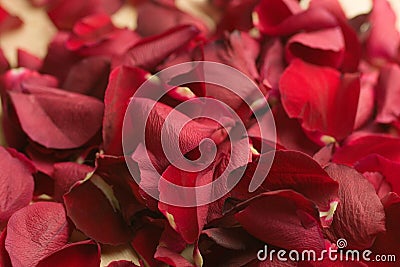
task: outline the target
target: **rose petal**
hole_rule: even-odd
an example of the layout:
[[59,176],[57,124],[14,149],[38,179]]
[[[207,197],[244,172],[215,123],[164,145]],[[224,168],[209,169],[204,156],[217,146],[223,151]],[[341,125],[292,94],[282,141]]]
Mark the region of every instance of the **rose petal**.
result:
[[[147,1],[137,7],[138,16],[137,17],[137,26],[136,30],[140,35],[144,37],[148,37],[154,35],[162,34],[164,32],[180,25],[190,24],[198,28],[201,32],[207,33],[208,29],[202,20],[192,16],[189,14],[182,11],[175,6],[175,1],[171,1],[169,4],[164,1],[160,1]],[[154,18],[159,18],[155,21]]]
[[286,46],[286,57],[289,62],[294,58],[300,58],[308,62],[318,65],[329,66],[335,68],[340,67],[343,61],[345,46],[344,39],[340,28],[338,27],[315,31],[311,32],[299,33],[293,36],[288,42]]
[[373,61],[378,63],[382,60],[387,60],[391,61],[397,57],[400,40],[400,35],[396,27],[396,15],[388,1],[382,0],[373,0],[373,7],[369,17],[370,28],[369,35],[366,41],[366,51],[369,58]]
[[16,267],[36,266],[39,261],[44,257],[48,256],[62,247],[67,243],[70,231],[64,208],[62,204],[47,202],[39,202],[21,209],[13,214],[8,223],[7,228],[7,233],[5,245],[11,259],[12,265]]
[[280,80],[280,89],[282,97],[282,103],[289,117],[302,119],[302,127],[309,131],[318,131],[326,135],[331,136],[339,140],[343,139],[353,131],[360,89],[360,80],[357,74],[343,74],[331,68],[314,66],[296,59],[290,65],[285,71]]
[[5,267],[12,267],[11,262],[11,260],[7,251],[5,247],[5,242],[7,233],[7,229],[5,228],[0,234],[0,266]]
[[[22,128],[27,135],[34,141],[48,148],[64,149],[80,147],[90,140],[100,129],[103,112],[103,104],[96,99],[82,95],[67,92],[51,88],[30,86],[25,93],[13,92],[9,92],[10,98],[17,115]],[[52,132],[51,136],[48,135],[49,131]]]
[[163,228],[149,223],[139,229],[135,234],[131,242],[132,248],[137,252],[141,259],[145,262],[145,266],[159,266],[160,262],[154,258],[159,241],[162,234]]
[[0,223],[6,222],[14,212],[28,205],[33,198],[34,182],[32,175],[34,171],[32,168],[19,158],[19,152],[13,151],[14,155],[2,147],[0,147],[0,158],[2,159],[0,162],[1,167],[0,182],[0,195],[2,196],[0,202]]
[[190,25],[183,25],[171,29],[161,34],[143,39],[133,46],[124,57],[124,65],[129,66],[142,68],[150,71],[169,56],[180,49],[184,47],[200,33],[197,27]]
[[250,234],[267,243],[276,246],[287,249],[294,249],[300,251],[308,249],[313,249],[318,252],[325,248],[318,212],[315,206],[312,202],[296,192],[289,190],[283,190],[264,193],[241,204],[245,208],[234,215],[239,222]]
[[104,149],[107,154],[112,155],[122,155],[122,127],[125,113],[131,98],[136,91],[140,86],[143,83],[147,80],[146,78],[147,72],[135,67],[133,68],[121,66],[113,70],[109,78],[109,82],[106,90],[104,102],[105,102],[105,109],[103,121],[103,133]]
[[12,15],[9,13],[0,5],[0,34],[4,33],[3,32],[17,28],[22,25],[23,22],[19,17]]
[[17,53],[18,67],[22,67],[27,68],[33,70],[39,70],[41,67],[43,63],[42,59],[22,49],[17,49]]
[[399,77],[400,73],[400,67],[396,64],[386,64],[381,70],[378,84],[376,89],[376,93],[377,105],[378,113],[376,117],[376,122],[381,123],[391,123],[399,120],[400,116],[400,109],[398,104],[397,104],[400,100],[400,81]]
[[338,163],[347,165],[352,166],[358,161],[363,158],[371,154],[377,154],[390,160],[396,162],[400,162],[400,139],[392,137],[383,135],[367,135],[365,136],[358,137],[348,142],[342,147],[337,149],[333,157],[332,161]]
[[4,54],[3,50],[0,47],[0,75],[7,71],[10,67],[10,66],[7,59]]
[[264,45],[264,50],[261,55],[262,61],[260,69],[260,74],[262,83],[267,87],[275,91],[279,90],[279,81],[285,67],[285,61],[283,57],[284,52],[283,46],[280,40],[276,38]]
[[100,266],[100,245],[90,240],[74,243],[68,244],[65,246],[54,252],[50,255],[44,258],[38,263],[37,267],[51,267],[55,266],[76,267],[96,267]]
[[372,245],[377,235],[385,231],[385,216],[383,207],[371,184],[359,173],[355,170],[349,167],[342,165],[331,164],[325,169],[330,176],[339,183],[339,196],[340,202],[336,210],[331,227],[325,230],[326,234],[332,242],[336,242],[340,238],[345,238],[348,244],[346,248],[351,249],[367,249]]
[[68,216],[72,220],[76,227],[89,237],[101,243],[115,245],[127,243],[131,237],[131,231],[121,215],[119,208],[119,203],[114,194],[112,187],[105,182],[100,176],[95,174],[88,180],[76,183],[74,187],[64,196],[64,201]]
[[118,260],[120,261],[112,261],[109,265],[108,263],[107,267],[139,267],[139,266],[130,261],[122,260]]
[[78,0],[66,1],[59,1],[51,0],[47,8],[47,12],[49,17],[58,29],[63,30],[69,30],[73,28],[74,23],[80,19],[89,15],[102,13],[111,14],[117,11],[122,5],[123,1],[119,0],[107,0],[103,1],[95,0],[91,0],[83,2]]

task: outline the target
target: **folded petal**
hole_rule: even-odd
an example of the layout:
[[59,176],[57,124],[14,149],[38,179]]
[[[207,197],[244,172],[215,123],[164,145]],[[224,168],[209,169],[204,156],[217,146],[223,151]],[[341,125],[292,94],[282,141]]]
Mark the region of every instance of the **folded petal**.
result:
[[13,266],[17,267],[36,266],[42,258],[49,255],[66,245],[69,237],[70,229],[65,212],[64,208],[62,204],[47,202],[39,202],[21,209],[13,214],[8,223],[7,228],[7,234],[5,242],[5,246],[10,256],[11,260]]
[[51,267],[55,266],[76,267],[98,267],[100,264],[100,245],[90,240],[74,243],[68,244],[44,258],[38,263],[37,267]]
[[360,80],[357,74],[342,74],[334,69],[323,67],[314,66],[297,59],[295,59],[285,71],[280,80],[280,90],[282,103],[290,118],[297,118],[301,120],[303,128],[309,131],[316,131],[339,140],[343,139],[353,131],[357,109],[360,89]]
[[339,204],[336,210],[331,227],[326,229],[325,232],[331,242],[336,242],[339,238],[344,238],[347,242],[347,249],[366,249],[371,247],[377,235],[385,231],[385,215],[383,207],[372,185],[359,173],[355,169],[342,165],[330,164],[325,169],[330,176],[339,183]]
[[28,164],[32,165],[26,157],[15,151],[8,151],[4,148],[0,146],[0,169],[2,170],[0,174],[0,192],[1,196],[0,203],[0,223],[4,223],[10,218],[13,213],[29,204],[33,197],[34,183],[33,177],[32,175],[34,171]]
[[22,25],[23,21],[20,18],[9,13],[0,5],[0,34],[4,33],[3,32],[17,28]]
[[398,104],[400,100],[400,67],[396,64],[386,64],[381,70],[380,76],[376,90],[377,110],[378,112],[375,120],[379,123],[391,123],[396,121],[400,119],[400,108]]
[[120,261],[112,261],[109,265],[108,263],[107,267],[137,267],[139,266],[130,261],[122,260],[118,260]]

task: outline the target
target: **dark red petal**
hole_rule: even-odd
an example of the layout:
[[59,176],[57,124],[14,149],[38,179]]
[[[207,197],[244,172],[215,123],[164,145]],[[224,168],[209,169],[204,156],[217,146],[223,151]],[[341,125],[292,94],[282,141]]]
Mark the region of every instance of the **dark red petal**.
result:
[[342,147],[336,150],[332,160],[337,163],[353,166],[356,162],[365,157],[371,154],[377,154],[388,159],[396,162],[400,162],[400,139],[392,137],[383,135],[366,135],[353,139],[348,142]]
[[345,48],[344,39],[340,27],[333,28],[309,32],[304,32],[294,35],[288,42],[286,46],[286,57],[289,62],[294,58],[300,58],[308,62],[318,65],[329,66],[335,68],[340,67],[343,61]]
[[44,258],[38,263],[37,267],[52,267],[56,266],[71,267],[96,267],[100,266],[100,245],[90,240],[74,243],[68,244],[56,251],[50,255]]
[[378,84],[376,90],[377,108],[378,113],[376,117],[376,122],[381,123],[391,123],[397,121],[400,117],[400,108],[398,104],[400,100],[400,67],[396,64],[386,64],[381,70]]
[[331,227],[325,230],[325,232],[331,241],[334,242],[341,238],[347,239],[347,249],[367,249],[372,245],[377,235],[385,231],[385,216],[383,206],[373,187],[362,175],[352,168],[342,165],[331,164],[325,169],[330,176],[335,180],[339,182],[339,198],[340,202],[335,213]]
[[[103,104],[97,99],[82,95],[67,92],[52,88],[34,86],[27,88],[28,93],[9,92],[10,98],[17,115],[22,128],[27,135],[34,141],[48,148],[63,149],[77,148],[83,145],[87,142],[100,130],[103,113]],[[49,136],[49,132],[53,133]]]
[[255,9],[258,18],[255,22],[255,26],[264,34],[276,36],[277,35],[289,35],[301,31],[311,31],[334,27],[339,25],[337,19],[330,13],[324,9],[311,9],[302,11],[297,1],[291,0],[262,0]]
[[4,54],[3,50],[0,47],[0,75],[7,71],[10,67],[10,66],[7,59]]
[[42,67],[43,61],[38,57],[22,49],[18,49],[17,52],[18,67],[22,67],[27,68],[33,70],[38,70]]
[[3,32],[17,28],[23,24],[22,20],[16,16],[9,14],[0,4],[0,34],[4,33]]
[[283,190],[264,193],[243,203],[244,209],[235,214],[235,217],[239,222],[249,233],[268,244],[287,249],[294,249],[300,251],[311,249],[318,251],[324,250],[325,246],[320,224],[318,212],[314,204],[303,196],[291,190]]
[[89,166],[72,162],[63,162],[54,164],[53,168],[53,172],[51,176],[54,180],[55,184],[54,193],[54,198],[59,201],[63,201],[63,195],[67,193],[75,183],[86,178],[92,171],[93,173],[94,168]]
[[0,169],[2,170],[0,174],[0,195],[2,196],[0,202],[0,223],[6,222],[14,212],[28,205],[32,199],[34,187],[34,181],[32,176],[33,170],[18,157],[18,152],[14,151],[14,155],[2,147],[0,147]]
[[85,58],[73,66],[70,70],[67,77],[62,86],[64,90],[68,91],[82,94],[95,97],[103,101],[106,87],[107,87],[108,78],[110,71],[110,60],[105,57],[95,56],[93,57]]
[[[195,26],[203,32],[206,33],[208,32],[208,28],[203,21],[186,13],[182,11],[176,7],[174,1],[170,3],[164,3],[161,1],[147,1],[147,2],[138,6],[137,9],[138,14],[137,19],[137,26],[136,30],[142,37],[147,37],[160,34],[177,26],[186,24],[190,24]],[[157,20],[153,19],[157,17]]]
[[147,70],[151,70],[153,69],[170,55],[175,52],[184,47],[200,33],[199,29],[191,25],[184,25],[176,27],[161,34],[143,39],[131,48],[124,57],[124,65],[135,67],[139,67]]
[[400,40],[400,35],[396,27],[396,15],[391,6],[389,2],[385,0],[373,0],[373,7],[369,17],[370,28],[369,35],[366,42],[366,51],[368,56],[374,62],[378,63],[382,60],[387,60],[391,61],[397,57]]
[[138,267],[137,265],[130,261],[122,260],[118,260],[120,261],[112,261],[109,265],[108,263],[107,267]]
[[141,84],[145,82],[148,74],[147,72],[138,68],[133,68],[121,66],[112,71],[109,77],[109,82],[106,91],[104,101],[105,105],[105,109],[103,121],[103,137],[105,153],[111,155],[122,155],[122,127],[125,113],[131,98]]
[[263,50],[264,50],[261,55],[261,66],[259,71],[260,73],[260,80],[266,87],[271,89],[275,91],[279,89],[279,81],[285,67],[284,52],[283,46],[280,40],[277,38],[264,45]]
[[11,260],[7,251],[5,247],[5,242],[7,233],[7,229],[5,228],[0,234],[0,266],[3,267],[12,267],[11,262]]
[[159,241],[162,234],[163,230],[162,228],[148,223],[139,229],[135,234],[131,242],[133,249],[137,252],[140,257],[147,264],[144,266],[159,266],[161,263],[154,258]]
[[[195,201],[200,197],[203,201],[208,197],[206,196],[197,195],[195,190],[188,195],[182,195],[176,196],[174,192],[169,191],[166,183],[161,179],[159,185],[160,197],[160,201],[158,205],[159,209],[168,220],[172,228],[178,232],[187,243],[192,244],[197,240],[206,222],[208,213],[208,206],[206,205],[195,207],[178,207],[164,203],[163,201],[171,202],[171,200],[176,201],[182,200],[182,203],[187,203],[192,200]],[[163,173],[163,178],[173,184],[188,187],[194,187],[209,184],[213,178],[213,172],[209,170],[205,170],[204,172],[186,172],[178,169],[172,165]]]
[[197,266],[192,263],[179,254],[172,251],[167,248],[162,246],[158,246],[157,250],[154,256],[157,260],[164,262],[168,264],[168,266],[185,267],[190,267]]
[[72,220],[76,227],[89,237],[101,243],[114,245],[123,244],[129,242],[131,235],[130,229],[124,220],[119,210],[119,203],[114,194],[112,187],[105,182],[100,176],[94,174],[90,179],[82,182],[78,182],[68,193],[64,195],[64,201],[68,216]]
[[[372,172],[376,172],[380,173],[383,177],[376,183],[372,183],[377,191],[378,195],[384,197],[382,196],[387,195],[382,193],[388,193],[387,190],[394,192],[400,195],[400,179],[398,179],[398,175],[400,172],[400,163],[391,161],[379,155],[375,154],[372,154],[362,159],[355,164],[355,169],[361,173]],[[387,183],[389,184],[385,190],[385,188],[380,188],[381,186],[385,187]],[[385,191],[379,194],[380,189]]]
[[106,1],[92,0],[85,1],[83,2],[78,0],[64,1],[56,1],[52,0],[47,8],[48,15],[58,29],[63,30],[69,30],[73,28],[74,23],[80,19],[89,15],[102,13],[111,14],[118,10],[122,6],[123,1],[119,0],[104,0]]
[[[400,252],[398,248],[400,247],[400,233],[399,229],[400,213],[400,198],[396,193],[391,193],[381,200],[383,204],[385,209],[386,219],[386,233],[377,236],[372,249],[375,253],[380,254],[391,255],[395,255],[397,262],[400,257]],[[391,263],[388,262],[381,265],[384,266],[392,266],[394,267],[398,265],[395,261]]]
[[303,128],[309,131],[317,131],[323,134],[334,137],[339,140],[343,139],[353,131],[359,96],[360,88],[360,82],[359,75],[355,74],[342,74],[334,69],[323,67],[314,66],[297,59],[295,59],[285,71],[280,80],[280,87],[282,103],[289,117],[301,119]]
[[47,202],[39,202],[18,210],[10,219],[7,226],[7,234],[5,244],[7,250],[10,256],[13,267],[35,266],[42,258],[48,256],[62,247],[67,243],[70,231],[64,208],[62,204]]

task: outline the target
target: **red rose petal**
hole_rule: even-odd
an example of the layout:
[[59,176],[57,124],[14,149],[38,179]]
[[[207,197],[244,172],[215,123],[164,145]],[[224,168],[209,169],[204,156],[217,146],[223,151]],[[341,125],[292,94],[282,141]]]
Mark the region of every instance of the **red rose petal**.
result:
[[67,193],[75,183],[86,178],[92,171],[93,173],[94,168],[89,166],[72,162],[63,162],[54,164],[53,168],[54,168],[52,175],[51,175],[55,182],[54,197],[56,200],[61,201],[63,200],[63,195]]
[[147,72],[138,68],[133,68],[121,66],[114,69],[110,75],[108,85],[106,90],[104,102],[105,102],[105,109],[103,121],[103,133],[104,149],[106,153],[110,155],[122,155],[122,127],[126,110],[130,101],[130,99],[143,82],[144,83],[147,79],[146,78]]
[[400,100],[400,81],[399,77],[400,73],[400,67],[396,64],[386,64],[381,70],[379,81],[377,86],[376,93],[377,105],[378,113],[376,117],[376,122],[383,123],[391,123],[396,121],[400,119],[400,109],[398,104]]
[[167,248],[159,245],[155,254],[155,258],[160,261],[164,262],[168,264],[168,266],[191,267],[195,266],[197,266],[192,263],[179,254],[172,251]]
[[10,66],[7,59],[4,54],[3,50],[0,47],[0,75],[7,71],[10,67]]
[[7,233],[7,229],[5,228],[0,234],[0,266],[5,267],[12,267],[11,262],[11,260],[7,251],[5,247],[5,242]]
[[6,222],[14,212],[28,205],[33,198],[34,182],[32,175],[33,171],[25,162],[18,158],[18,152],[15,151],[15,156],[2,147],[0,147],[0,169],[2,170],[0,176],[0,195],[2,196],[0,202],[0,223]]
[[283,46],[280,40],[276,38],[271,41],[267,44],[264,44],[264,50],[261,55],[262,61],[260,69],[260,74],[262,83],[267,87],[275,91],[279,89],[279,81],[285,67],[285,62],[283,55],[283,50],[284,52]]
[[142,68],[146,70],[151,70],[173,53],[184,47],[200,33],[199,29],[191,25],[183,25],[171,29],[161,34],[143,39],[133,46],[124,57],[124,65],[129,66]]
[[299,33],[293,36],[288,42],[286,46],[286,57],[289,62],[294,58],[300,58],[308,62],[318,65],[329,66],[335,68],[340,67],[343,61],[345,46],[344,40],[340,27],[316,31]]
[[400,139],[392,137],[383,135],[365,135],[367,136],[362,136],[349,141],[345,145],[335,151],[332,161],[338,163],[347,165],[352,166],[358,161],[363,158],[371,154],[377,154],[390,160],[396,162],[400,162]]
[[38,263],[37,267],[52,267],[56,266],[71,267],[96,267],[100,266],[100,246],[96,243],[90,240],[74,243],[68,244],[65,246],[54,252],[50,255],[44,258]]
[[140,267],[138,266],[132,262],[130,261],[122,260],[118,260],[120,261],[112,261],[109,265],[108,263],[107,267]]
[[342,238],[346,239],[348,249],[367,249],[372,245],[377,235],[385,231],[385,216],[383,206],[373,187],[362,175],[352,168],[342,165],[331,164],[325,169],[330,176],[335,180],[339,182],[339,196],[340,202],[336,210],[331,227],[324,231],[333,243]]
[[13,266],[18,267],[35,266],[44,257],[48,256],[62,247],[67,243],[70,231],[64,208],[62,204],[47,202],[38,202],[17,211],[10,219],[7,226],[7,234],[5,244],[7,250],[10,256],[11,260]]
[[396,58],[398,53],[398,49],[400,44],[400,35],[396,27],[396,15],[388,1],[384,0],[374,0],[372,10],[369,16],[369,21],[371,28],[370,27],[369,35],[366,41],[366,50],[368,57],[370,57],[372,61],[379,63],[379,61],[384,60],[388,60],[390,61]]
[[360,89],[360,80],[357,74],[343,74],[331,68],[314,66],[296,59],[292,61],[291,65],[286,69],[280,80],[280,89],[282,97],[282,103],[289,117],[302,119],[302,127],[309,131],[318,131],[326,135],[331,136],[339,140],[343,139],[353,131]]
[[38,57],[22,49],[18,49],[17,51],[18,67],[22,67],[27,68],[33,70],[38,70],[42,67],[43,61]]
[[145,266],[159,266],[160,262],[155,259],[154,257],[163,229],[161,227],[154,225],[148,223],[139,229],[135,234],[131,242],[132,248],[137,252],[141,259],[145,262]]
[[[162,34],[164,32],[180,25],[190,24],[198,28],[201,32],[207,33],[208,29],[202,20],[192,16],[189,14],[182,11],[175,6],[175,1],[171,1],[171,3],[165,3],[165,1],[146,1],[146,2],[138,6],[137,9],[138,14],[137,19],[137,26],[136,30],[140,35],[144,37],[148,37],[154,35]],[[158,20],[154,20],[155,17]]]
[[318,252],[325,248],[318,212],[315,206],[312,202],[296,192],[289,190],[283,190],[264,193],[243,203],[244,209],[235,214],[235,217],[239,222],[250,234],[267,243],[276,246],[287,249],[294,249],[300,251],[308,249],[313,249]]
[[[39,87],[28,87],[26,93],[9,92],[9,96],[17,114],[21,126],[25,133],[34,141],[48,148],[64,149],[80,147],[90,140],[100,129],[103,112],[103,104],[97,99],[78,94],[70,93],[53,88]],[[48,136],[49,131],[53,134]]]
[[64,201],[68,216],[72,220],[76,227],[89,237],[101,243],[114,245],[123,244],[129,242],[131,235],[130,229],[124,220],[119,210],[119,203],[116,199],[112,187],[105,182],[101,177],[94,174],[90,179],[82,182],[78,182],[68,193],[64,195]]
[[6,31],[11,30],[17,28],[23,24],[22,20],[16,16],[9,14],[0,4],[0,34]]
[[58,29],[63,30],[69,30],[73,28],[74,23],[80,19],[89,15],[102,13],[111,14],[118,10],[122,5],[123,1],[119,0],[105,0],[101,1],[97,0],[89,0],[84,2],[77,0],[63,1],[59,1],[51,0],[47,9],[48,14],[50,18]]

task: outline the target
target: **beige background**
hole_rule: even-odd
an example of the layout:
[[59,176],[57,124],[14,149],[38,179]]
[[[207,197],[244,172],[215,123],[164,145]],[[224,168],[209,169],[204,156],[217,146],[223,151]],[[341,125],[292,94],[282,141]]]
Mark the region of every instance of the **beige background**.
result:
[[[0,0],[0,5],[6,8],[9,12],[19,16],[24,21],[24,25],[20,28],[14,31],[9,32],[0,36],[0,46],[4,51],[6,56],[13,66],[16,62],[16,48],[22,48],[42,58],[45,56],[48,42],[50,41],[56,30],[43,10],[31,7],[28,0]],[[131,260],[135,259],[134,253],[129,247],[116,247],[116,248],[105,246],[102,250],[102,266],[105,266],[114,259],[126,259]],[[372,4],[372,0],[340,0],[348,16],[352,17],[358,14],[368,12],[371,8]],[[119,26],[126,26],[132,29],[135,27],[136,14],[134,9],[128,6],[125,6],[113,16],[114,23]],[[191,12],[195,15],[204,17],[209,24],[211,19],[205,15],[201,10],[205,10],[204,5],[204,0],[177,0],[178,4],[181,9]],[[400,0],[389,0],[397,13],[400,14]],[[303,0],[302,4],[307,5],[308,0]],[[398,27],[400,30],[400,20],[397,20]]]

